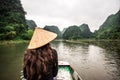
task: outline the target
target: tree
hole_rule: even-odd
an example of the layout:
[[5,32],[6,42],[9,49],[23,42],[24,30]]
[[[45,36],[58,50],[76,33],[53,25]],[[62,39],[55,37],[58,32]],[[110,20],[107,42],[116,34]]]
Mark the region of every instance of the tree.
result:
[[84,38],[90,38],[92,34],[92,32],[90,30],[88,25],[87,24],[83,24],[79,26],[79,27],[81,31],[81,36]]
[[63,34],[63,39],[80,39],[81,37],[81,32],[80,28],[74,25],[75,26],[71,26],[67,28]]
[[94,37],[98,39],[120,39],[120,9],[116,14],[112,15],[109,16],[104,23],[100,26],[99,30],[94,33]]
[[20,0],[0,0],[0,40],[5,39],[14,39],[15,37],[20,35],[26,32],[27,28],[25,17],[26,12],[23,10]]

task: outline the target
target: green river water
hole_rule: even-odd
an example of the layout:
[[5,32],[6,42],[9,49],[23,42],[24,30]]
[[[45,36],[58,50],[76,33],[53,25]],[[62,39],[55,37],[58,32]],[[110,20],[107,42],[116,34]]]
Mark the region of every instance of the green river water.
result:
[[[74,68],[82,78],[84,80],[120,80],[120,43],[118,40],[117,42],[115,41],[103,42],[105,41],[93,43],[87,43],[81,44],[64,42],[60,41],[54,41],[56,42],[52,42],[51,46],[58,51],[58,56],[59,60],[66,61],[68,61]],[[20,73],[22,69],[23,63],[23,59],[24,53],[28,45],[28,43],[19,43],[15,44],[4,44],[0,45],[0,80],[20,80]]]

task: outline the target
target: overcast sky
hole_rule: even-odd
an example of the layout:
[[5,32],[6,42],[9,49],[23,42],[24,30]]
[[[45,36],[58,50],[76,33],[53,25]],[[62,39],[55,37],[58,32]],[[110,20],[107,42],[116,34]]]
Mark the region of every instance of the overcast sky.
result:
[[26,19],[33,20],[36,22],[37,26],[42,27],[44,27],[46,25],[54,25],[58,26],[60,30],[61,30],[66,27],[73,25],[77,25],[78,26],[84,23],[88,24],[92,33],[95,30],[99,29],[99,27],[106,19],[109,15],[114,14],[120,9],[120,0],[21,0],[22,5],[25,11],[27,12]]

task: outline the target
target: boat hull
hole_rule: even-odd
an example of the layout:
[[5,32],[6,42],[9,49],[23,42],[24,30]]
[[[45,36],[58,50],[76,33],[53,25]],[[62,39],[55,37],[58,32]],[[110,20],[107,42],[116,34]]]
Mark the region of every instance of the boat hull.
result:
[[[78,71],[74,71],[76,70],[67,62],[63,61],[59,61],[58,64],[58,73],[56,78],[54,79],[57,80],[55,79],[60,80],[82,80],[82,79],[77,72]],[[21,71],[21,76],[22,74],[21,78],[22,80],[26,80],[23,76],[23,71]]]
[[59,61],[59,67],[58,71],[57,80],[82,80],[82,79],[78,74],[76,70],[75,72],[75,69],[67,62],[63,61]]

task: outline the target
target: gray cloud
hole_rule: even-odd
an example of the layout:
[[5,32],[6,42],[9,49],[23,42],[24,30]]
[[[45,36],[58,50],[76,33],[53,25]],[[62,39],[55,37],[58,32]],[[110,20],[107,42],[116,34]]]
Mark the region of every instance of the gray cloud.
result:
[[46,25],[54,25],[58,26],[61,30],[65,27],[67,27],[71,25],[80,25],[84,23],[87,23],[90,27],[91,31],[93,31],[99,28],[99,27],[105,20],[109,15],[114,14],[120,9],[120,0],[21,0],[22,3],[24,8],[27,13],[26,18],[28,19],[32,19],[36,22],[38,26],[40,26],[44,27]]

